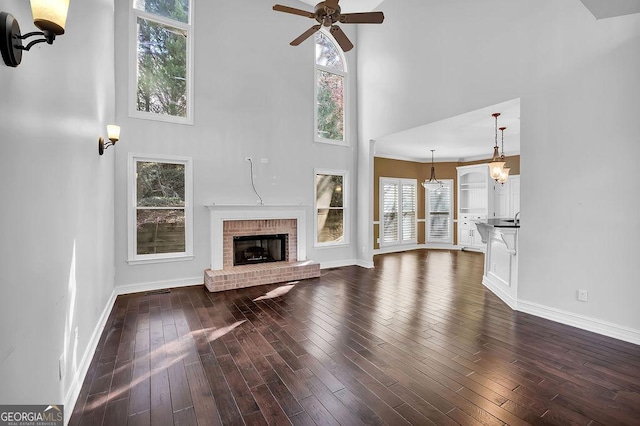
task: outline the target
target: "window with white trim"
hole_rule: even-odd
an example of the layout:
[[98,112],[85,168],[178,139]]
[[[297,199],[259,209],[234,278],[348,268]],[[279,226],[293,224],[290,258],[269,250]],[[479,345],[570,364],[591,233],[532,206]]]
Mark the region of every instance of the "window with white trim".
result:
[[409,244],[413,244],[417,243],[417,179],[386,178],[381,176],[380,181],[380,213],[381,219],[380,242],[381,246],[388,245]]
[[343,53],[337,46],[331,35],[321,30],[315,33],[315,95],[316,99],[315,118],[315,141],[343,145],[347,143],[345,129],[346,82],[347,72],[346,63]]
[[453,205],[453,180],[447,179],[441,181],[443,185],[432,188],[425,188],[426,212],[426,243],[442,243],[453,244],[453,221],[452,217]]
[[347,171],[341,171],[316,170],[315,175],[315,245],[320,246],[343,245],[348,243],[346,236],[347,226],[346,214],[347,208],[346,204],[347,196],[346,192],[347,176]]
[[131,52],[129,87],[130,96],[129,107],[130,116],[134,117],[189,124],[193,123],[192,115],[193,95],[192,60],[193,31],[191,17],[193,13],[191,0],[130,0],[132,3],[130,39]]
[[130,263],[142,262],[155,262],[171,260],[187,260],[193,256],[192,158],[147,156],[129,154],[128,186],[129,192],[129,254],[128,259]]

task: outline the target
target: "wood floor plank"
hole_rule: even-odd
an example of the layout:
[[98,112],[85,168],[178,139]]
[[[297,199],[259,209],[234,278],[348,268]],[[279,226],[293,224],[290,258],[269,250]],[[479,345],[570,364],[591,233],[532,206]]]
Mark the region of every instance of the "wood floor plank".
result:
[[291,424],[291,422],[274,397],[269,390],[268,386],[264,384],[251,389],[251,392],[260,408],[260,411],[269,425],[284,425]]
[[202,358],[202,365],[210,388],[215,398],[216,406],[223,424],[242,424],[242,414],[224,377],[224,375],[216,359],[213,355],[208,355]]
[[159,293],[121,295],[116,299],[83,382],[69,424],[118,425],[244,425],[291,424],[366,425],[372,424],[467,425],[637,425],[640,409],[640,347],[512,310],[481,284],[484,258],[481,253],[439,250],[416,250],[375,256],[373,270],[353,266],[323,270],[320,278],[298,282],[288,293],[273,299],[254,300],[282,283],[209,294],[203,286],[180,287]]
[[221,369],[238,406],[242,415],[247,415],[259,410],[259,408],[254,398],[243,377],[235,364],[231,355],[224,355],[217,358]]
[[185,366],[194,410],[198,425],[207,426],[217,426],[222,425],[217,406],[216,407],[214,396],[209,386],[208,382],[201,364],[198,362],[189,364]]

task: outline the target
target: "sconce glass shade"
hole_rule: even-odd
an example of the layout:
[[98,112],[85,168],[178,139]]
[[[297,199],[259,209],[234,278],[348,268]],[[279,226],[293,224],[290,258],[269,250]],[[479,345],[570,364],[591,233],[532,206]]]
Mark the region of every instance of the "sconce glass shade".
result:
[[48,31],[56,35],[61,35],[65,33],[65,28],[69,4],[69,0],[30,0],[34,23],[37,27],[43,31]]
[[114,142],[118,141],[120,136],[120,126],[114,125],[107,125],[107,129],[108,139]]
[[504,167],[502,170],[500,177],[497,180],[497,182],[503,184],[508,180],[510,169],[509,167]]

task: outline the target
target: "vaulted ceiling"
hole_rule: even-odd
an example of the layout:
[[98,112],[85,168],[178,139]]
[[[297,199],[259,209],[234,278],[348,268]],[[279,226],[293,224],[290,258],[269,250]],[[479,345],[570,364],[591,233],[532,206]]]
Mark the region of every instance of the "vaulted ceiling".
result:
[[[494,123],[491,114],[495,112],[502,112],[498,125],[508,127],[505,131],[505,154],[520,154],[520,99],[514,99],[463,114],[433,123],[429,123],[382,137],[376,140],[376,155],[385,157],[427,162],[430,161],[430,150],[434,148],[436,161],[466,161],[490,157],[492,153],[491,148],[494,137]],[[596,19],[604,19],[636,13],[640,13],[640,0],[580,0]],[[384,11],[384,2],[380,0],[341,0],[340,5],[343,12],[347,13],[380,10]],[[313,7],[321,0],[300,0]],[[386,0],[387,3],[399,0]]]

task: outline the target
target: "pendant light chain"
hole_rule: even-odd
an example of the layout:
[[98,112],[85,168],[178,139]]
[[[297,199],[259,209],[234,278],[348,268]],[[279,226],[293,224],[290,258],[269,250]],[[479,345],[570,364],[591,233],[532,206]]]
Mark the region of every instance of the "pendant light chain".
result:
[[489,173],[492,179],[493,179],[497,182],[502,174],[505,162],[504,161],[504,156],[501,157],[499,150],[498,141],[498,117],[502,114],[498,113],[493,113],[492,115],[495,120],[495,140],[493,156],[489,165]]

